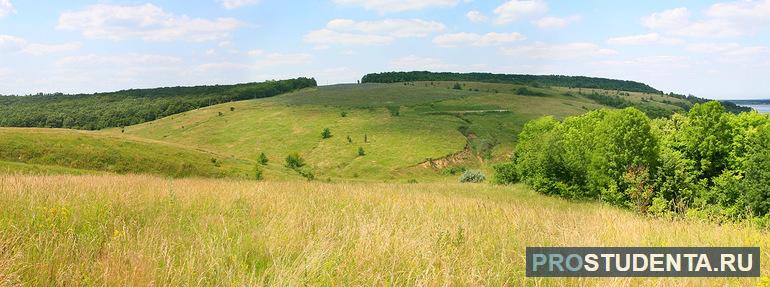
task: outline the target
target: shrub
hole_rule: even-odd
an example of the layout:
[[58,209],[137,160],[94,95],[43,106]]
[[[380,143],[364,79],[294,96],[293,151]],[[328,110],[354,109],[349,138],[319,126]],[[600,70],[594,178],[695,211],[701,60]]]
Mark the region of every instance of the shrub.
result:
[[389,111],[391,115],[395,117],[400,116],[400,106],[388,106],[387,108]]
[[298,169],[306,165],[303,158],[297,153],[293,153],[289,155],[288,155],[285,160],[285,165],[287,168],[294,169]]
[[358,156],[365,156],[365,152],[363,148],[361,147],[359,147],[358,150]]
[[269,160],[265,153],[263,152],[259,154],[258,162],[262,165],[267,165],[269,161]]
[[451,166],[453,167],[448,167],[444,169],[442,173],[445,175],[455,175],[463,173],[467,170],[464,166]]
[[460,182],[465,183],[480,183],[486,180],[486,178],[484,174],[479,170],[468,170],[464,172],[460,178]]
[[462,85],[459,83],[455,83],[452,88],[453,89],[458,90],[462,90]]
[[298,174],[305,178],[309,181],[311,181],[315,179],[315,177],[313,173],[310,169],[306,168],[300,168],[296,169],[296,171]]
[[348,113],[344,111],[340,113],[340,116],[344,118],[347,117],[348,114],[346,114]]
[[493,179],[493,182],[497,184],[510,184],[518,182],[518,175],[516,171],[516,165],[512,162],[506,162],[508,163],[503,163],[492,166],[495,172]]
[[258,163],[256,166],[255,164],[254,175],[254,179],[258,181],[263,180],[263,172],[262,168]]
[[321,134],[323,139],[328,139],[332,137],[332,134],[329,128],[325,128],[322,132]]

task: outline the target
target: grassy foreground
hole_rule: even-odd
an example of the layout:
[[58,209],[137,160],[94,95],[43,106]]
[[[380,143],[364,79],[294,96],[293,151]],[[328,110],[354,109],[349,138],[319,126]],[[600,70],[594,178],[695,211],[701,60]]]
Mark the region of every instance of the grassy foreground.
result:
[[570,202],[538,195],[522,187],[498,187],[485,185],[435,184],[329,184],[294,182],[282,183],[203,179],[168,179],[146,176],[87,175],[83,176],[0,176],[0,285],[182,285],[213,285],[236,286],[263,285],[295,286],[302,285],[391,285],[632,286],[658,285],[693,286],[751,286],[764,283],[768,279],[702,279],[694,278],[660,279],[530,279],[524,278],[524,251],[526,246],[760,246],[763,252],[762,265],[769,266],[770,234],[746,226],[732,225],[719,226],[698,222],[653,220],[599,204]]

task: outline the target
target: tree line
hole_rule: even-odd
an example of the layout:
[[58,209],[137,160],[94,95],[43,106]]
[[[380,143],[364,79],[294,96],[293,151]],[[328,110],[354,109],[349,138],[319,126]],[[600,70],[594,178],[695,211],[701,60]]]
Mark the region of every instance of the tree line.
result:
[[551,117],[540,118],[526,124],[519,136],[513,161],[495,167],[495,180],[502,183],[522,181],[541,193],[575,199],[594,199],[657,216],[689,216],[719,221],[727,221],[751,219],[766,225],[770,223],[770,119],[767,115],[751,112],[737,114],[728,113],[722,105],[716,102],[697,104],[686,114],[676,114],[667,118],[651,119],[635,108],[617,110],[603,109],[558,121]]
[[59,93],[53,94],[41,94],[26,96],[0,96],[0,126],[9,127],[31,127],[64,128],[92,130],[133,125],[200,108],[227,102],[269,97],[317,85],[314,78],[296,78],[296,79],[229,85],[157,88],[153,89],[136,89],[105,93],[67,95]]
[[658,94],[663,93],[643,83],[631,81],[579,76],[543,75],[509,74],[475,73],[459,73],[441,72],[414,71],[410,72],[391,72],[367,74],[361,80],[362,83],[390,83],[420,81],[464,81],[515,84],[541,86],[557,86],[575,88],[586,88],[629,91],[634,92],[654,93]]

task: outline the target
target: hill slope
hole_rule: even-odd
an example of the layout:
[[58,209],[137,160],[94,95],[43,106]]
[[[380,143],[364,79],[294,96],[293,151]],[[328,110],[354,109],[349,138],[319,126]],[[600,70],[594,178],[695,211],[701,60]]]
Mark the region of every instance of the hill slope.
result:
[[[125,133],[133,136],[174,143],[217,152],[246,160],[255,160],[263,151],[273,163],[281,163],[288,154],[298,152],[307,160],[309,167],[320,178],[357,178],[405,181],[412,178],[439,177],[439,170],[449,166],[485,167],[485,162],[504,160],[511,154],[516,136],[526,121],[545,115],[552,115],[561,118],[608,106],[599,103],[588,96],[593,94],[620,99],[624,104],[655,107],[668,113],[683,109],[672,103],[680,100],[656,94],[610,92],[601,90],[558,88],[541,88],[510,84],[463,82],[454,88],[455,82],[413,82],[415,83],[339,85],[311,88],[270,98],[222,104],[187,112],[151,122],[108,131],[113,134]],[[333,136],[323,140],[321,132],[328,127]],[[358,156],[359,147],[365,151],[365,156]]]
[[[145,173],[179,177],[197,176],[206,177],[248,177],[252,163],[178,145],[140,139],[133,139],[123,136],[111,136],[103,133],[53,129],[34,129],[0,128],[0,161],[4,161],[5,172],[17,171],[28,173],[81,173],[81,170],[102,171],[118,173]],[[54,168],[54,166],[67,168]]]

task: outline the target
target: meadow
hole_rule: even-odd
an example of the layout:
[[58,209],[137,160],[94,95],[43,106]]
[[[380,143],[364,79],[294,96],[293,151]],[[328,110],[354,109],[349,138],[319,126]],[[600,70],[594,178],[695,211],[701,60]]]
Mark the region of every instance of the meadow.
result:
[[763,278],[615,278],[545,279],[524,277],[524,251],[526,246],[761,246],[764,266],[768,266],[769,232],[737,224],[717,225],[699,222],[652,219],[597,203],[578,203],[539,195],[522,186],[463,185],[451,183],[415,184],[333,184],[298,182],[261,182],[219,179],[172,179],[148,176],[85,175],[81,176],[0,176],[0,285],[16,285],[229,286],[273,285],[438,286],[456,285],[495,286],[768,286],[767,269],[763,270]]

